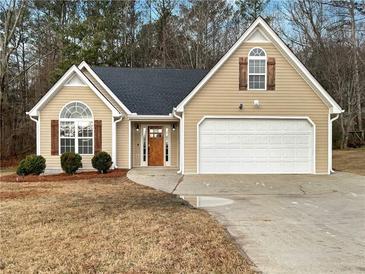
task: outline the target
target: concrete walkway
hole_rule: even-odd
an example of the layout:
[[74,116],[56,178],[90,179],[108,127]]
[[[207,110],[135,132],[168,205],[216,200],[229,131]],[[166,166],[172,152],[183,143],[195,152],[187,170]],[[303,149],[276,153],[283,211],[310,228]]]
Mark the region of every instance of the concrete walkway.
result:
[[257,266],[258,270],[268,273],[358,273],[365,272],[365,177],[348,173],[338,173],[330,176],[312,175],[196,175],[184,176],[183,181],[176,186],[178,179],[177,175],[162,172],[161,177],[157,173],[146,176],[134,177],[135,181],[170,193],[175,188],[175,193],[183,197],[194,205],[205,208],[223,224],[250,258]]
[[141,168],[135,168],[131,170],[127,173],[127,177],[131,180],[140,184],[148,186],[153,188],[159,190],[170,193],[174,191],[179,181],[183,177],[177,173],[178,169],[172,168],[167,168],[163,167],[159,168],[147,167]]

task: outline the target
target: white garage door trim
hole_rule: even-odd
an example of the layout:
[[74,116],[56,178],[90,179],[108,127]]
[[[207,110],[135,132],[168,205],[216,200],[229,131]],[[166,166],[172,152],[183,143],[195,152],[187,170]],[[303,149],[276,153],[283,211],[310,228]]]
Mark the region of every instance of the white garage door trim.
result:
[[[312,172],[310,173],[316,174],[316,126],[314,122],[307,116],[223,116],[205,115],[197,124],[197,145],[196,149],[197,153],[196,163],[197,167],[197,174],[200,174],[200,125],[207,119],[276,119],[297,120],[307,120],[313,127],[313,165]],[[231,173],[217,172],[213,174],[229,174]],[[266,174],[263,172],[259,173],[262,174]],[[265,173],[268,174],[273,174],[271,173]],[[295,174],[299,174],[301,173],[297,173]],[[257,172],[252,172],[255,173]],[[203,173],[206,174],[208,173]],[[307,174],[309,173],[304,173]]]

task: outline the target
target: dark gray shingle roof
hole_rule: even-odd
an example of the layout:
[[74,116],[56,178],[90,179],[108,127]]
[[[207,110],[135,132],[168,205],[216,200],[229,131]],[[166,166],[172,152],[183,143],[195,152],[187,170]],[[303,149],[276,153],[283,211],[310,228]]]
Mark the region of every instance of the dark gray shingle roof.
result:
[[192,69],[169,69],[147,68],[129,68],[107,67],[91,67],[94,71],[110,89],[131,112],[135,112],[141,115],[165,115],[172,112],[172,108],[177,106],[193,89],[208,72],[208,70]]

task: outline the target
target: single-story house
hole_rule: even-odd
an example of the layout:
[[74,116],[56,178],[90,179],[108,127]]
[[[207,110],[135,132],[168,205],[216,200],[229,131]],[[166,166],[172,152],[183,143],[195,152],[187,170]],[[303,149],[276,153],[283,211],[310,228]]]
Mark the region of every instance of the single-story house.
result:
[[82,155],[84,168],[91,168],[91,159],[95,152],[106,151],[112,155],[113,167],[124,168],[158,166],[178,168],[181,174],[218,173],[299,173],[330,174],[332,166],[332,122],[342,112],[341,108],[262,18],[258,18],[211,70],[142,68],[91,67],[85,62],[72,66],[33,108],[27,113],[36,123],[37,154],[42,155],[46,158],[48,169],[60,169],[60,156],[63,152],[72,151]]

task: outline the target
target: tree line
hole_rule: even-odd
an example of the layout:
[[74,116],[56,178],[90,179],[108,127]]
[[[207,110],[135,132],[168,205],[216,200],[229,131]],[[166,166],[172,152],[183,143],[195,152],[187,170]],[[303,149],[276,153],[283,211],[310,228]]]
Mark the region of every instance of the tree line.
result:
[[270,23],[282,38],[346,112],[341,116],[336,125],[336,139],[339,147],[346,147],[355,139],[363,138],[364,116],[365,64],[365,1],[296,0],[292,1],[256,0],[127,0],[123,1],[111,0],[96,1],[66,0],[5,0],[0,3],[0,84],[1,114],[0,118],[1,132],[1,159],[18,158],[35,151],[35,125],[25,114],[70,66],[84,60],[93,65],[129,67],[198,68],[210,69],[233,44],[256,17],[261,16]]

